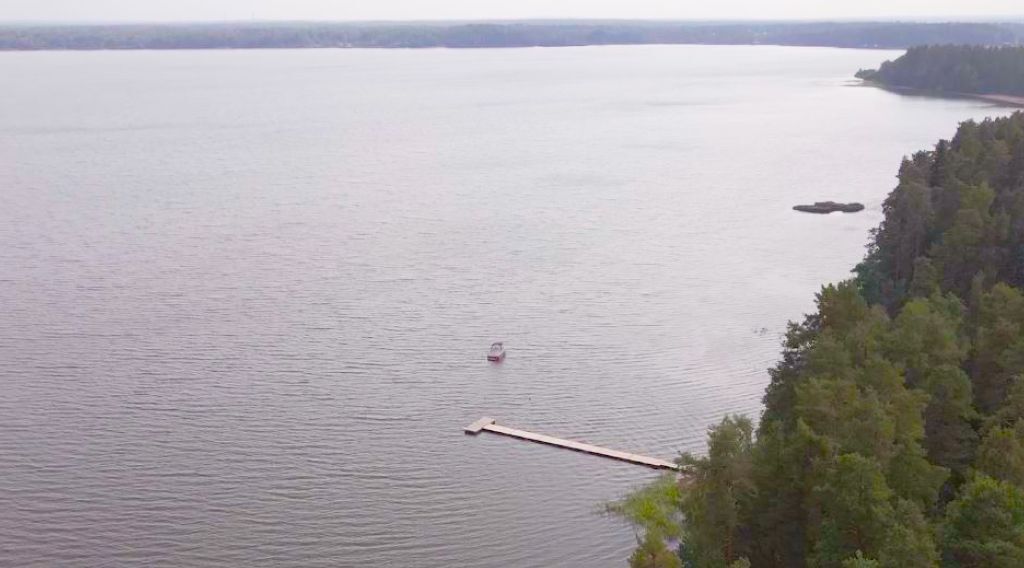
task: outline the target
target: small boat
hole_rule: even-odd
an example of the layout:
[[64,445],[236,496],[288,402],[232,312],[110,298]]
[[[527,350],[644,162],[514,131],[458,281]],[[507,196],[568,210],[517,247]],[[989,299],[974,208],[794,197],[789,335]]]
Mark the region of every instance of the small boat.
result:
[[487,356],[487,360],[496,362],[501,361],[505,358],[506,353],[502,342],[493,343]]

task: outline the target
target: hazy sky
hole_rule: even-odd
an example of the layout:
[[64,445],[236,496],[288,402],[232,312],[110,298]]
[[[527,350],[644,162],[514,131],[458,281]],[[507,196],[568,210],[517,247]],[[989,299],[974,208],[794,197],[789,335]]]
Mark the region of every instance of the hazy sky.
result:
[[537,18],[806,19],[841,18],[917,18],[923,19],[998,16],[1024,16],[1024,0],[0,0],[0,20],[127,21],[246,20],[252,19],[271,20],[477,19]]

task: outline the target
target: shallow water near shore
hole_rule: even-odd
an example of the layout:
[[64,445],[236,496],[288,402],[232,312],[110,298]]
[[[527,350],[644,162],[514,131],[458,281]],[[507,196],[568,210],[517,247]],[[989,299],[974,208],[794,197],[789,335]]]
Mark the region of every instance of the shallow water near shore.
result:
[[[860,258],[902,157],[952,135],[959,121],[1011,112],[979,101],[929,99],[852,86],[852,73],[895,57],[895,52],[773,47],[636,46],[505,50],[0,53],[6,93],[0,114],[0,562],[17,566],[358,566],[447,567],[623,566],[635,542],[630,527],[598,513],[601,505],[658,475],[645,468],[486,434],[465,437],[463,427],[485,415],[510,426],[656,457],[703,450],[706,426],[733,411],[755,416],[787,322],[811,310],[820,284],[845,278]],[[790,207],[825,200],[865,203],[857,214],[803,215]],[[509,354],[501,365],[484,360],[491,341],[504,341]]]

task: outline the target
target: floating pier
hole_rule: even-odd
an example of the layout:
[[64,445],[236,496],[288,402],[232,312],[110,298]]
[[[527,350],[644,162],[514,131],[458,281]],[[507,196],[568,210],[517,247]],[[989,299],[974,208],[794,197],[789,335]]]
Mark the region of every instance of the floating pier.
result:
[[494,419],[484,417],[465,428],[464,432],[469,435],[476,435],[484,431],[519,439],[581,452],[662,470],[673,470],[678,471],[678,465],[670,461],[600,447],[593,445],[525,431],[498,425]]

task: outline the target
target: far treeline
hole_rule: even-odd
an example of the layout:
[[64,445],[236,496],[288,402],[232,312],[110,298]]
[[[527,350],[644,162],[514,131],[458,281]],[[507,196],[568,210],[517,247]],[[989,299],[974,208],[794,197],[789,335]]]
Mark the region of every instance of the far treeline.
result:
[[857,77],[886,86],[950,93],[973,94],[995,94],[1024,96],[1024,46],[989,47],[972,45],[929,45],[910,48],[906,54],[895,60],[884,62],[878,70],[862,70],[857,73]]
[[762,44],[859,48],[906,48],[914,45],[941,44],[1011,45],[1024,42],[1024,24],[1003,23],[732,23],[613,22],[567,22],[467,23],[327,23],[247,23],[136,25],[0,25],[0,50],[244,49],[249,48],[420,48],[438,47],[461,48],[607,45],[620,44]]
[[[854,279],[824,288],[817,297],[817,311],[789,328],[780,362],[771,371],[759,427],[744,417],[730,416],[710,429],[707,457],[683,456],[684,484],[668,477],[612,506],[647,531],[630,564],[635,567],[819,567],[823,568],[914,567],[1008,568],[1024,566],[1024,112],[1007,118],[963,123],[953,138],[903,161],[895,189],[884,202],[884,218]],[[667,542],[681,541],[678,551],[668,549]]]

